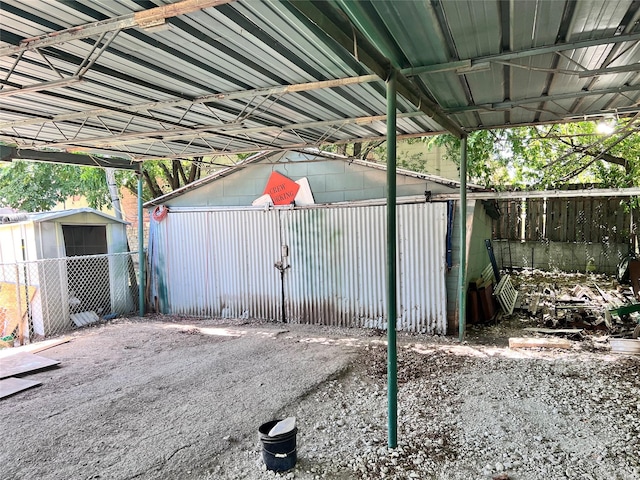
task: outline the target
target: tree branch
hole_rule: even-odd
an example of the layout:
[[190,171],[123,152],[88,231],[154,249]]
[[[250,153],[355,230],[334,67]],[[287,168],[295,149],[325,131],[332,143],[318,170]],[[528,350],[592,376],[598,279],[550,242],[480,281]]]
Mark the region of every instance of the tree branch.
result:
[[172,190],[175,190],[180,187],[180,183],[179,172],[180,161],[175,159],[173,160],[172,161]]
[[[188,182],[187,177],[185,173],[184,168],[181,161],[177,160],[174,160],[174,162],[177,162],[177,167],[180,177],[183,181],[183,185],[185,185],[190,182]],[[178,185],[179,189],[180,185]]]
[[185,184],[194,182],[197,179],[198,175],[198,171],[200,168],[199,163],[202,159],[202,157],[194,157],[193,162],[192,162],[189,170],[189,174],[188,181],[185,181]]
[[154,199],[155,198],[160,197],[163,193],[155,179],[154,180],[144,168],[142,173],[146,183]]
[[163,161],[159,162],[159,165],[164,174],[165,178],[173,190],[174,181],[172,173],[169,170]]
[[364,160],[366,160],[366,158],[371,151],[376,148],[383,144],[385,141],[384,139],[383,141],[373,142],[366,147],[362,152],[360,158]]

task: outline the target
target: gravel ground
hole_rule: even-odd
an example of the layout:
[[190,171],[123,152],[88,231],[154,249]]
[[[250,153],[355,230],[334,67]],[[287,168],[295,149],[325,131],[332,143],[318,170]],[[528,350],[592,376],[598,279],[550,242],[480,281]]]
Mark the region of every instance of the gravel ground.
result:
[[399,336],[398,449],[387,449],[386,352],[383,338],[367,338],[360,332],[357,341],[362,353],[341,377],[330,381],[280,412],[280,417],[295,415],[298,420],[298,463],[292,471],[280,473],[266,471],[260,456],[260,447],[257,435],[244,439],[218,458],[207,479],[268,479],[272,478],[323,479],[523,479],[639,480],[640,473],[640,357],[610,354],[601,342],[579,342],[570,350],[510,350],[501,344],[520,327],[504,322],[498,326],[472,331],[468,342],[461,344],[454,339]]
[[[2,400],[3,424],[0,479],[84,480],[89,478],[154,480],[322,479],[387,479],[640,480],[640,356],[610,354],[605,336],[574,342],[572,350],[509,350],[508,337],[523,335],[521,318],[506,319],[494,327],[470,328],[468,340],[462,344],[454,338],[398,334],[398,449],[387,449],[386,338],[380,331],[238,321],[204,320],[152,316],[144,319],[126,319],[78,331],[72,341],[42,353],[62,361],[61,367],[29,376],[44,382],[42,386]],[[276,473],[264,469],[257,429],[262,421],[296,415],[298,422],[298,464],[290,472]]]

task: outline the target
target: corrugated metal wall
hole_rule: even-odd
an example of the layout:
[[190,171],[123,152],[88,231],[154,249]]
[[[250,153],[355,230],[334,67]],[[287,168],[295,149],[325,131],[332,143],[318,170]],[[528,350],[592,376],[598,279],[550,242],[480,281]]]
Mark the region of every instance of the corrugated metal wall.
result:
[[285,285],[288,319],[293,322],[345,326],[366,326],[382,328],[385,315],[385,234],[385,206],[319,209],[283,211],[283,239],[290,248],[290,268],[285,273]]
[[279,319],[281,310],[281,288],[280,275],[273,265],[280,257],[279,211],[221,211],[170,213],[158,226],[158,274],[165,276],[167,309],[169,313],[201,316],[270,319]]
[[398,206],[399,257],[398,264],[399,285],[398,302],[398,329],[434,334],[445,334],[447,325],[446,294],[445,276],[446,268],[446,222],[447,208],[446,203],[405,205]]
[[[166,273],[168,313],[228,317],[250,317],[281,320],[282,288],[280,273],[273,264],[281,260],[285,268],[284,279],[285,311],[288,322],[386,328],[385,258],[386,254],[386,206],[359,206],[303,209],[172,212],[159,226],[159,260],[167,266],[159,270]],[[398,205],[398,329],[409,331],[446,334],[446,290],[445,283],[446,203]]]

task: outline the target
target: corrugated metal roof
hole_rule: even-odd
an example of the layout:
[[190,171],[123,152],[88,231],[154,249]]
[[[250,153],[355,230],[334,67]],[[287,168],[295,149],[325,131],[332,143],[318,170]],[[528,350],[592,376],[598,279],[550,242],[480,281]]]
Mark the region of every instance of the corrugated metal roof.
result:
[[[480,128],[582,119],[608,112],[625,115],[637,112],[640,98],[638,29],[639,1],[607,0],[538,2],[486,0],[378,1],[222,0],[108,1],[4,0],[0,5],[0,140],[25,148],[47,147],[125,156],[138,160],[300,148],[365,139],[382,139],[385,135],[385,77],[391,65],[400,71],[398,133],[409,137],[453,129],[457,134]],[[144,18],[152,7],[170,5],[175,12],[157,11],[156,25]]]

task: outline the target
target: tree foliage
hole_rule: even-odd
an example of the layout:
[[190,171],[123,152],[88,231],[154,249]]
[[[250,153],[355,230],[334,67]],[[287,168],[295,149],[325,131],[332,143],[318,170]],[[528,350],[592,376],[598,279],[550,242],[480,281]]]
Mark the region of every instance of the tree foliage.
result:
[[[605,187],[626,187],[637,184],[640,179],[640,138],[635,120],[619,120],[616,130],[610,134],[599,134],[593,122],[585,122],[472,132],[467,139],[468,165],[467,170],[471,181],[487,186],[498,188],[554,189],[568,183],[598,183]],[[445,146],[449,158],[459,165],[460,157],[460,140],[450,135],[441,135],[427,140],[431,144]]]
[[103,170],[94,168],[25,161],[15,161],[0,166],[0,206],[6,206],[30,212],[46,211],[52,209],[56,204],[76,195],[86,195],[89,205],[95,208],[100,208],[109,202],[107,187]]
[[[0,164],[0,207],[9,207],[30,212],[49,211],[57,204],[73,196],[84,196],[89,206],[98,209],[111,204],[104,170],[99,168],[26,161],[21,160],[5,164]],[[143,165],[143,200],[147,201],[167,193],[199,179],[217,168],[232,165],[231,159],[218,162],[204,161],[201,157],[190,161],[175,160],[146,162]],[[116,180],[119,186],[124,186],[137,195],[137,177],[134,172],[121,170],[116,172]]]
[[[199,156],[191,160],[168,160],[144,161],[142,173],[144,181],[143,192],[143,201],[148,201],[166,194],[200,179],[218,169],[230,166],[241,158],[225,158],[214,161]],[[121,173],[117,178],[121,184],[130,190],[133,194],[137,196],[137,177],[129,171],[127,175]]]

